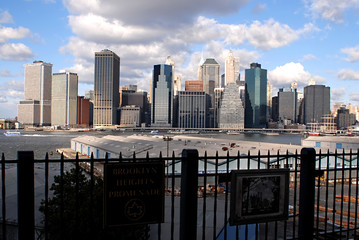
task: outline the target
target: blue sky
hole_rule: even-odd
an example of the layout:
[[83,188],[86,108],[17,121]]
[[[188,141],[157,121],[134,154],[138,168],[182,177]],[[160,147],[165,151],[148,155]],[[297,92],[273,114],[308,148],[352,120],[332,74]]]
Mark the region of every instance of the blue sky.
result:
[[171,56],[175,61],[176,73],[182,75],[182,85],[187,80],[195,80],[202,51],[205,58],[215,58],[221,65],[221,72],[224,73],[224,62],[230,48],[240,60],[242,79],[245,68],[252,62],[262,63],[262,68],[268,69],[268,80],[273,86],[274,96],[279,88],[289,86],[291,82],[297,82],[300,90],[307,85],[312,76],[317,84],[324,84],[331,87],[331,102],[342,102],[359,106],[359,10],[359,0],[308,0],[296,1],[274,0],[265,1],[235,0],[195,0],[169,1],[154,0],[148,1],[136,0],[13,0],[2,2],[0,6],[0,118],[14,118],[17,114],[17,103],[23,99],[24,77],[24,65],[38,59],[53,64],[53,72],[70,71],[78,73],[79,79],[79,95],[83,95],[86,89],[93,89],[93,74],[94,52],[109,48],[121,57],[121,76],[120,85],[137,84],[141,90],[148,91],[153,65],[165,62],[167,56]]

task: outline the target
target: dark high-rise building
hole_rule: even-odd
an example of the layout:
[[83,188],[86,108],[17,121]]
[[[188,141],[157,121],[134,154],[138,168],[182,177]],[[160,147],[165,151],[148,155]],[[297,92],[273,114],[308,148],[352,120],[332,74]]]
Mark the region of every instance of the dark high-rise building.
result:
[[202,91],[178,91],[178,128],[206,128],[206,117],[207,107],[209,99],[209,95]]
[[119,120],[118,117],[117,110],[119,106],[119,96],[120,74],[120,58],[113,52],[107,49],[95,53],[95,59],[94,92],[94,105],[93,126],[108,126],[118,124]]
[[304,89],[304,124],[313,123],[320,123],[324,114],[330,114],[330,87],[327,87],[323,85],[309,85],[311,86],[306,86]]
[[171,65],[160,64],[154,66],[152,84],[151,94],[152,98],[151,113],[151,126],[167,127],[171,127],[173,122],[173,100],[174,92],[173,88],[172,67]]
[[122,90],[121,95],[122,93],[122,98],[121,107],[128,106],[135,106],[139,107],[140,111],[140,116],[138,124],[144,123],[148,124],[148,122],[146,122],[147,106],[148,102],[147,101],[147,92],[136,92],[132,90]]
[[277,122],[279,119],[279,113],[278,100],[278,96],[274,96],[276,97],[272,97],[272,110],[271,115],[272,113],[271,117],[274,122]]
[[286,89],[287,88],[280,88],[278,94],[278,114],[279,120],[291,120],[293,124],[294,123],[297,123],[298,109],[298,98],[297,89],[290,88]]
[[261,69],[261,64],[255,63],[250,63],[250,69],[245,69],[245,92],[246,90],[245,99],[245,128],[262,128],[266,126],[267,112],[267,69]]

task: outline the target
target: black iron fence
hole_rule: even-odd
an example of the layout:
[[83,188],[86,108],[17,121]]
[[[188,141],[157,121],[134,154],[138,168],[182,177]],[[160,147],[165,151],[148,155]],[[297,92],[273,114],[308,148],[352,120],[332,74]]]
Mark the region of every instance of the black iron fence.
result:
[[[239,152],[235,155],[215,156],[201,156],[190,150],[184,150],[181,157],[175,156],[164,158],[160,152],[159,158],[137,158],[134,154],[132,158],[104,159],[97,159],[78,156],[74,159],[65,159],[62,154],[58,160],[50,160],[46,154],[45,159],[35,160],[32,152],[18,152],[18,160],[7,160],[3,154],[1,160],[1,192],[0,239],[105,239],[172,239],[359,239],[358,215],[358,195],[359,151],[316,153],[314,149],[304,149],[299,153],[258,153],[254,155],[249,152],[245,154]],[[165,211],[163,223],[124,227],[117,229],[102,229],[102,182],[103,164],[108,163],[135,162],[150,162],[162,160],[165,164]],[[271,169],[273,168],[289,168],[289,215],[287,220],[233,226],[229,226],[231,183],[230,170],[247,169]]]

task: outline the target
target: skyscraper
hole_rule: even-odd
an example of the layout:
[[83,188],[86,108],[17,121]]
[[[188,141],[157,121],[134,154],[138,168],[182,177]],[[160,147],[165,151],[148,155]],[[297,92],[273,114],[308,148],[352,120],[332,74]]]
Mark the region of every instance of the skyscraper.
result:
[[53,74],[52,80],[51,113],[51,123],[53,126],[58,125],[64,127],[72,127],[77,124],[77,106],[78,84],[78,75],[75,73],[66,72],[64,73],[57,73]]
[[215,127],[217,124],[217,120],[215,116],[216,109],[215,108],[215,88],[219,88],[220,82],[220,66],[216,61],[215,59],[209,58],[204,61],[201,70],[202,75],[201,79],[203,82],[203,91],[210,96],[208,116],[207,117],[207,126],[211,128]]
[[240,95],[239,89],[238,85],[234,82],[229,82],[224,89],[222,99],[219,110],[219,128],[223,128],[244,129],[244,110]]
[[31,64],[25,64],[25,81],[24,94],[25,100],[21,101],[18,107],[18,121],[24,125],[37,126],[49,126],[51,123],[51,98],[52,64],[41,61],[35,61]]
[[226,59],[225,66],[225,84],[231,83],[235,83],[240,80],[239,79],[240,66],[239,65],[239,58],[235,58],[233,55],[233,54],[232,50],[230,50]]
[[255,63],[250,63],[250,69],[245,69],[245,83],[246,87],[245,104],[245,128],[262,128],[266,126],[267,112],[267,69],[261,69],[261,64]]
[[119,122],[117,118],[117,110],[119,106],[119,96],[120,74],[120,58],[113,52],[107,49],[97,52],[96,51],[95,55],[94,98],[94,107],[93,126],[108,126],[117,124]]
[[304,87],[304,124],[313,123],[320,123],[324,114],[330,114],[330,87],[327,87],[323,85],[311,85]]
[[298,111],[298,104],[297,89],[292,88],[286,89],[288,88],[280,88],[278,94],[278,114],[279,120],[291,120],[293,124],[294,123],[297,123]]
[[178,91],[178,128],[206,128],[206,122],[207,100],[208,96],[205,92],[201,91]]
[[151,113],[151,126],[171,127],[173,122],[173,100],[174,92],[173,88],[172,65],[160,64],[158,65],[154,65],[152,84],[151,94],[152,98]]
[[212,106],[214,105],[214,89],[219,87],[220,79],[220,66],[216,61],[215,59],[208,58],[203,64],[202,67],[202,73],[203,89],[204,91],[211,96]]
[[174,95],[177,95],[177,92],[180,91],[181,91],[181,76],[179,75],[175,75],[175,63],[173,59],[169,56],[168,56],[165,63],[167,65],[171,65],[172,67],[172,77],[173,85]]

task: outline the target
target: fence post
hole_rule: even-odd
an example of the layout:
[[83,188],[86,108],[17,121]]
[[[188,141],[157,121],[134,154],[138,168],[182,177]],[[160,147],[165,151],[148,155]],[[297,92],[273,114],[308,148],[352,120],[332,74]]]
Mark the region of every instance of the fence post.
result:
[[314,217],[315,179],[316,172],[315,169],[315,162],[316,152],[314,148],[303,148],[301,151],[301,158],[300,181],[300,186],[299,209],[299,222],[298,233],[299,239],[304,239],[306,240],[313,239],[313,235]]
[[34,206],[34,155],[33,151],[18,151],[17,179],[18,185],[18,240],[34,240],[34,229],[35,225]]
[[182,151],[181,184],[181,188],[180,211],[180,240],[195,240],[197,236],[197,211],[198,205],[197,201],[198,181],[198,151],[195,149],[185,149]]

